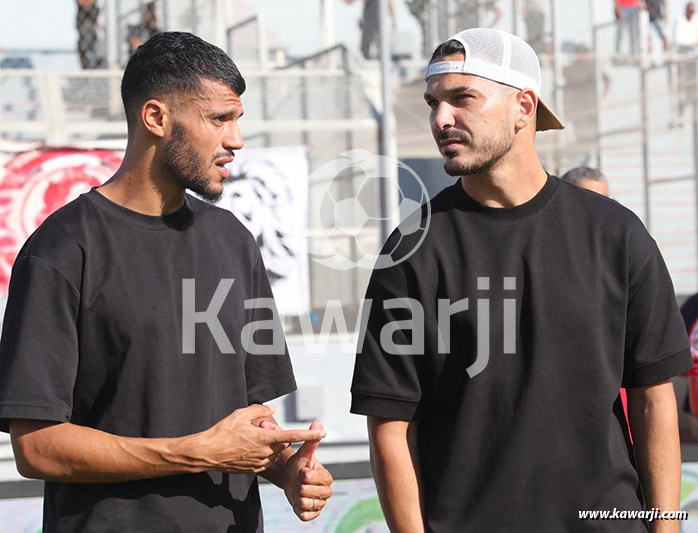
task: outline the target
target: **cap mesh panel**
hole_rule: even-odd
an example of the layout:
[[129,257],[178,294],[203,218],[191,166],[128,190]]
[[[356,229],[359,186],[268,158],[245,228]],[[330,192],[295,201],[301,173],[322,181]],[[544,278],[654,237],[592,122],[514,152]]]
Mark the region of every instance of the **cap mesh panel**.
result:
[[497,64],[501,66],[503,61],[504,51],[503,41],[500,39],[492,39],[490,30],[474,29],[470,29],[467,34],[466,41],[470,49],[471,57]]
[[541,82],[539,66],[537,58],[534,52],[522,41],[517,38],[511,37],[511,55],[510,68],[519,72],[535,80],[539,83]]

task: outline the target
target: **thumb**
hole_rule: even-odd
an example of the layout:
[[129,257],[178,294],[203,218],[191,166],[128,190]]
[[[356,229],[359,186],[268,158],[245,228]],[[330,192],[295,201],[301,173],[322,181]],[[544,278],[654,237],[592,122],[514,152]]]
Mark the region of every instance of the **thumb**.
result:
[[[314,454],[320,443],[320,439],[316,440],[311,440],[305,441],[303,445],[296,452],[299,457],[306,457],[308,460],[308,468],[313,469],[314,467],[315,459]],[[310,426],[309,430],[322,430],[323,426],[321,422],[315,419]]]

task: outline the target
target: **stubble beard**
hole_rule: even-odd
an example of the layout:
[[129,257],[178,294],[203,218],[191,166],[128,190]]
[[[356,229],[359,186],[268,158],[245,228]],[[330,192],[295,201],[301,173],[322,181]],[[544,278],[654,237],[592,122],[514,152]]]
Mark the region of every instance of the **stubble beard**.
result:
[[174,178],[179,184],[210,202],[218,202],[222,196],[222,190],[214,190],[211,186],[210,180],[205,177],[207,167],[197,150],[187,141],[184,127],[180,123],[174,122],[171,137],[165,145],[163,154],[164,164],[164,170]]
[[[491,137],[482,141],[482,145],[478,149],[472,153],[468,160],[459,159],[457,150],[449,150],[443,153],[445,158],[444,169],[447,174],[451,176],[463,176],[481,174],[489,172],[496,164],[499,160],[511,150],[514,140],[513,134],[509,132],[508,125],[508,120],[503,120],[499,130],[499,135]],[[469,143],[469,137],[464,141]]]

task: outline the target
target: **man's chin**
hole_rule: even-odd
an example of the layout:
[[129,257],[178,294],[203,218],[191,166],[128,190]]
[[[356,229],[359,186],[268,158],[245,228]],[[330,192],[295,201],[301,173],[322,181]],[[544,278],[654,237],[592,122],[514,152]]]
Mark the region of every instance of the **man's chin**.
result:
[[447,174],[451,176],[460,176],[467,173],[468,167],[462,162],[457,160],[454,158],[452,159],[445,159],[444,164],[444,169]]
[[201,197],[208,202],[215,203],[221,200],[223,192],[223,185],[221,184],[217,186],[206,182],[207,183],[197,180],[191,180],[184,185],[190,191]]
[[217,191],[210,189],[206,189],[204,190],[192,190],[197,194],[207,201],[212,203],[216,203],[220,201],[222,197],[222,189]]

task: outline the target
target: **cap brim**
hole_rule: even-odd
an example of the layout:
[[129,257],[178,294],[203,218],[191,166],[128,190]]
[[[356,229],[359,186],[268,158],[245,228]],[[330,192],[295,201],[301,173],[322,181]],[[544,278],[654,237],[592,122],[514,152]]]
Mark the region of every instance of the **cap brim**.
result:
[[536,131],[543,131],[557,129],[564,129],[564,125],[554,112],[545,104],[543,100],[539,98],[538,103],[536,126]]

